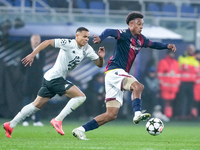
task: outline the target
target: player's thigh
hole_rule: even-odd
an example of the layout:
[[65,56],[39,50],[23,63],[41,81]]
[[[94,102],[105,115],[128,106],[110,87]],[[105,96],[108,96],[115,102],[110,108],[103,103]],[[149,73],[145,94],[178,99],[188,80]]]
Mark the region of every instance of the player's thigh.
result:
[[[134,89],[131,89],[135,86],[137,86],[137,84],[139,84],[138,80],[134,77],[125,77],[123,80],[123,89],[126,90],[132,91]],[[131,87],[132,85],[133,87]]]
[[109,105],[112,101],[114,101],[115,100],[119,102],[121,106],[122,104],[123,106],[123,95],[124,91],[122,91],[116,87],[113,86],[109,84],[105,83],[106,87],[106,91],[105,100],[107,104],[107,101]]
[[111,101],[107,101],[106,104],[106,113],[111,114],[114,116],[117,116],[118,113],[121,105],[120,102],[117,101],[117,100],[113,100]]
[[65,95],[68,97],[73,98],[74,97],[85,96],[85,95],[77,86],[73,85],[72,87],[67,90],[66,89]]
[[37,96],[33,103],[34,106],[40,109],[41,108],[51,99],[49,97],[45,97]]
[[111,107],[114,108],[112,107],[120,108],[121,104],[119,101],[115,100],[110,100],[112,101],[106,101],[106,106],[107,108]]

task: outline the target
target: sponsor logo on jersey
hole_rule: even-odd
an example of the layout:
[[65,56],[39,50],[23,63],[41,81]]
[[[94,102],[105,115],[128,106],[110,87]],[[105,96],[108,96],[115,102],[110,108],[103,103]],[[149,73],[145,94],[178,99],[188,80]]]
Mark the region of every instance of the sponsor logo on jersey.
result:
[[137,47],[131,44],[130,43],[130,48],[134,50],[138,51],[142,48],[141,47]]
[[141,42],[138,38],[137,42],[140,46],[141,44]]

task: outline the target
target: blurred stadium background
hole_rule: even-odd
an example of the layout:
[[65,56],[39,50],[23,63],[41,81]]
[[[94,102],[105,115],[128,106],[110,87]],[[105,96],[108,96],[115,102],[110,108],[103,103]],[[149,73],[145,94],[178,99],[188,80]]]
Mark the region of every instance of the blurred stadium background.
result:
[[[134,10],[142,12],[145,16],[144,21],[145,21],[144,28],[142,33],[154,41],[160,41],[168,43],[173,43],[177,46],[176,59],[180,55],[182,55],[189,44],[194,44],[198,50],[200,47],[200,0],[194,0],[126,0],[122,1],[118,0],[32,0],[0,0],[0,118],[12,118],[22,107],[23,92],[22,87],[23,79],[23,75],[20,71],[20,61],[22,52],[30,48],[30,36],[33,34],[41,34],[42,40],[54,38],[74,38],[76,29],[81,26],[87,27],[90,31],[91,37],[90,43],[96,51],[100,45],[104,45],[107,53],[106,58],[106,63],[112,53],[115,43],[115,39],[108,39],[99,45],[92,44],[92,35],[95,34],[99,35],[105,28],[113,28],[120,29],[127,28],[125,21],[126,16],[129,12]],[[105,67],[100,69],[94,66],[93,63],[86,59],[80,66],[70,73],[70,79],[84,91],[88,86],[88,82],[91,81],[96,74],[104,72]],[[131,74],[134,74],[138,79],[144,73],[148,62],[152,59],[157,63],[165,55],[166,51],[161,52],[149,50],[142,50],[139,55],[131,70]],[[54,97],[42,110],[42,118],[51,118],[57,115],[67,101],[65,98]],[[58,51],[53,48],[48,48],[45,52],[46,57],[45,61],[44,72],[51,68],[55,61]],[[95,107],[90,103],[84,103],[77,111],[70,115],[72,117],[82,118],[92,116],[85,113],[90,107]],[[131,99],[127,95],[125,99],[125,104],[122,108],[119,117],[124,118],[133,117],[128,104]],[[96,101],[95,96],[92,101]],[[97,107],[102,107],[102,104]],[[104,106],[102,110],[106,108]]]

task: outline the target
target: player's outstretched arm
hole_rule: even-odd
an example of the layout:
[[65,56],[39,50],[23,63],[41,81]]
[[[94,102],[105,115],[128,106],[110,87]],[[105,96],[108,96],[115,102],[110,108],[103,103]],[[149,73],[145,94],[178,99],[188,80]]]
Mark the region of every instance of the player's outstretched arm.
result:
[[98,53],[99,58],[93,62],[99,67],[103,67],[104,63],[105,49],[104,47],[100,47]]
[[168,44],[167,48],[170,50],[172,50],[174,53],[176,50],[176,46],[173,44]]
[[92,36],[94,37],[93,41],[96,45],[97,44],[101,43],[101,40],[99,36],[95,35]]
[[100,43],[105,39],[110,36],[115,38],[116,39],[120,37],[118,37],[119,35],[119,31],[115,29],[105,29],[101,34],[100,36],[94,35],[92,36],[94,37],[93,42],[96,44]]
[[46,40],[36,47],[32,53],[31,53],[21,60],[25,67],[28,65],[30,65],[31,66],[34,60],[34,58],[36,55],[38,53],[50,45],[51,46],[53,46],[53,39],[49,40]]

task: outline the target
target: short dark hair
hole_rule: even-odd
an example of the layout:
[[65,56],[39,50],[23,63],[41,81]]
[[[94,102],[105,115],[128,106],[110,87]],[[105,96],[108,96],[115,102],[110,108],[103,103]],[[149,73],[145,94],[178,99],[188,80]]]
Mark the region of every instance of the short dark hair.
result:
[[128,25],[130,21],[136,19],[137,18],[141,18],[142,19],[144,17],[143,14],[137,11],[132,11],[132,12],[128,14],[126,20],[126,22]]
[[77,32],[88,31],[88,32],[90,31],[86,28],[84,27],[80,27],[76,30],[76,34]]

